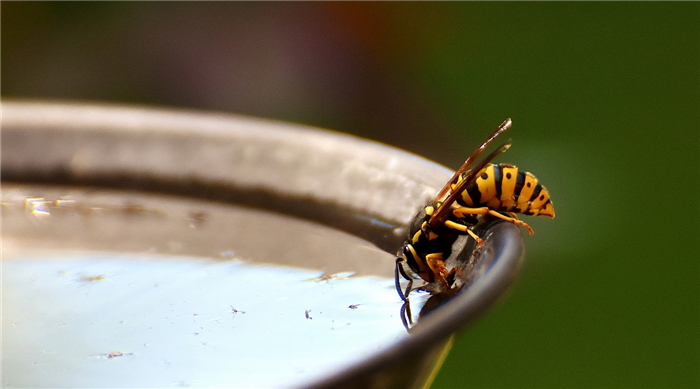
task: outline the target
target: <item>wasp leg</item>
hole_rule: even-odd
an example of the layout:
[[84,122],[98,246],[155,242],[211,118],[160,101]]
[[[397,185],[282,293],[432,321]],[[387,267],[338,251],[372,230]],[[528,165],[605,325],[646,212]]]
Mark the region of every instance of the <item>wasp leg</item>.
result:
[[448,277],[455,271],[453,270],[448,272],[444,265],[442,257],[442,253],[434,253],[426,255],[426,261],[429,267],[435,275],[435,276],[445,287],[448,292],[451,288],[446,279]]
[[460,231],[468,233],[477,243],[477,247],[481,247],[483,244],[483,240],[472,231],[465,225],[451,221],[452,220],[448,220],[446,221],[445,221],[444,225],[450,228]]
[[412,316],[410,305],[410,301],[406,300],[402,306],[400,312],[402,323],[408,332],[413,325]]
[[[395,283],[396,289],[399,295],[404,302],[408,302],[408,296],[412,289],[413,282],[413,278],[408,275],[405,271],[403,265],[406,260],[398,256],[396,260],[395,277]],[[399,274],[409,282],[404,292],[402,290],[400,283]]]
[[512,217],[506,216],[496,211],[492,210],[487,207],[473,208],[464,207],[460,207],[453,210],[454,214],[459,217],[463,217],[467,214],[473,215],[480,214],[489,214],[519,226],[521,226],[527,229],[530,235],[533,235],[534,233],[533,229],[526,223],[516,218]]
[[[527,229],[530,235],[534,235],[534,232],[530,226],[526,223],[519,220],[519,218],[517,214],[513,212],[500,212],[491,210],[490,214],[518,225],[522,226]],[[509,220],[514,218],[514,221]]]

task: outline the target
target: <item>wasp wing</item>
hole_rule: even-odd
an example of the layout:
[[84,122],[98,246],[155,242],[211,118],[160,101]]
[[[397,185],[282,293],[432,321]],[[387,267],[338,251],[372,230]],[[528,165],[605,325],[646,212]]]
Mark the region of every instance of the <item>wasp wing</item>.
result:
[[[467,187],[476,180],[477,176],[486,165],[494,158],[509,149],[512,143],[511,140],[502,145],[486,157],[477,165],[466,174],[462,181],[455,187],[447,198],[440,204],[435,212],[431,216],[428,222],[429,226],[435,226],[438,222],[442,221],[445,214],[450,210],[451,206]],[[451,186],[452,181],[448,184]]]
[[494,131],[476,150],[463,164],[441,190],[436,197],[436,199],[441,199],[448,191],[451,186],[461,174],[463,174],[469,167],[483,152],[486,148],[488,144],[501,134],[510,128],[512,124],[512,120],[508,117],[504,122],[499,125]]

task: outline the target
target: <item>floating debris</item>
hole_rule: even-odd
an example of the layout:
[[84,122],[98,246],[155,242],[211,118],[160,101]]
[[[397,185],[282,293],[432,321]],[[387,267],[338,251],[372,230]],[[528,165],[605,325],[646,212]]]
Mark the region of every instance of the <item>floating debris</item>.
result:
[[324,281],[328,283],[332,280],[342,280],[347,279],[355,275],[355,272],[342,272],[329,275],[326,273],[321,274],[319,277],[315,277],[307,279],[309,281],[313,281],[319,283]]
[[79,279],[77,280],[80,282],[94,282],[104,280],[106,277],[103,275],[94,276],[94,275],[81,274]]
[[244,314],[247,312],[240,310],[239,310],[235,308],[231,305],[231,308],[233,316],[232,317],[236,315],[238,313]]
[[110,359],[123,357],[127,356],[131,356],[135,353],[131,352],[121,352],[117,351],[115,352],[111,352],[97,355],[98,358],[105,359]]

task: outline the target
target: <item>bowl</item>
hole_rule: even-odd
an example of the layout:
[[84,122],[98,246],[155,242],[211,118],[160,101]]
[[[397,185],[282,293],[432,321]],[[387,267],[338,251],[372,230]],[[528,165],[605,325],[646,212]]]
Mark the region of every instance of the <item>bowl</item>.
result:
[[188,386],[358,388],[418,388],[430,383],[451,345],[454,333],[462,330],[497,301],[516,277],[525,252],[519,229],[508,223],[486,223],[481,233],[488,238],[476,262],[470,244],[461,240],[450,265],[469,264],[462,290],[450,298],[414,291],[407,307],[394,288],[395,254],[407,236],[406,228],[426,200],[435,195],[453,172],[414,154],[337,132],[230,114],[127,106],[3,99],[2,106],[3,386],[128,387]]

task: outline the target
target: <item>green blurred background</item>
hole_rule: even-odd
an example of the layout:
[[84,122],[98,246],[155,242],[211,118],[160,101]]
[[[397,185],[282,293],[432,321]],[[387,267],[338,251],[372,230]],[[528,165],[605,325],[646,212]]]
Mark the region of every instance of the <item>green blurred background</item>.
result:
[[558,216],[553,220],[529,220],[537,232],[526,240],[529,249],[522,276],[507,299],[460,336],[433,387],[700,387],[700,188],[700,3],[161,3],[50,3],[1,2],[2,97],[92,100],[225,111],[274,118],[338,130],[388,143],[456,168],[490,130],[507,117],[513,117],[513,148],[500,159],[535,173],[551,192]]

